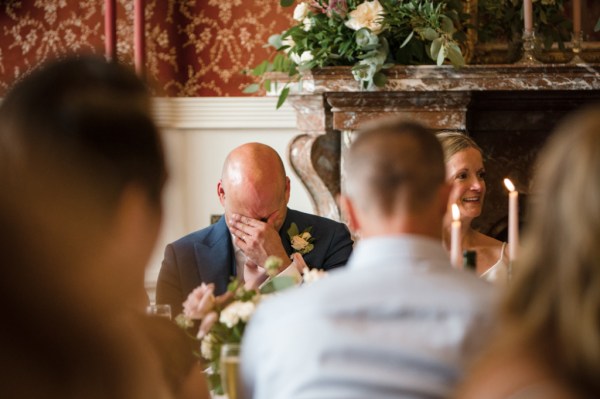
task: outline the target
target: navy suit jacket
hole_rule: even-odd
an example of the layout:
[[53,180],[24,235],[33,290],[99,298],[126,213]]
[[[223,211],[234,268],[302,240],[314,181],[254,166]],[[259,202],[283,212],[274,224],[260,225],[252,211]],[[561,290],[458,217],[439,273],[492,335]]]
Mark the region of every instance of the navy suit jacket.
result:
[[[225,293],[232,276],[236,276],[236,269],[231,236],[223,216],[216,224],[190,234],[172,243],[167,245],[157,284],[157,303],[170,304],[174,315],[181,313],[183,303],[191,291],[203,282],[215,284],[215,296]],[[293,252],[287,232],[292,222],[296,223],[300,232],[312,225],[311,233],[314,238],[314,249],[303,257],[306,262],[311,267],[327,270],[345,265],[352,251],[353,242],[346,225],[326,218],[288,209],[286,218],[279,232],[284,247],[289,256]]]

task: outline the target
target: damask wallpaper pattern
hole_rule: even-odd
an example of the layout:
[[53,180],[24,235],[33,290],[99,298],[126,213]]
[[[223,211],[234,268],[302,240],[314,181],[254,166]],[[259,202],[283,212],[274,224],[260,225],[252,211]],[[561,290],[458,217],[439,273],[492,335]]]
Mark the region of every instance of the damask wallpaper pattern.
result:
[[[263,46],[270,35],[283,30],[291,24],[291,9],[282,9],[276,0],[146,0],[145,16],[146,20],[147,75],[155,94],[173,96],[240,96],[243,88],[252,79],[241,74],[242,70],[253,67],[270,54]],[[4,94],[11,84],[37,65],[58,56],[73,52],[90,52],[104,54],[104,0],[0,0],[0,95]],[[117,0],[117,52],[119,61],[132,64],[133,54],[133,0]]]

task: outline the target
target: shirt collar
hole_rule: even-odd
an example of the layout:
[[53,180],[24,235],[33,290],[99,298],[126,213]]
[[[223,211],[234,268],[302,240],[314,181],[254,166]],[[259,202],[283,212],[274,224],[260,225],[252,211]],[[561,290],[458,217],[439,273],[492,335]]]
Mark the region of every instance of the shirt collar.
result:
[[445,265],[449,265],[449,256],[443,247],[441,241],[421,235],[414,235],[404,234],[402,235],[396,235],[380,236],[362,239],[357,243],[349,260],[348,267],[355,268],[369,267],[380,264],[385,265],[390,263],[406,265],[417,264],[424,260],[428,262],[437,263],[441,263]]

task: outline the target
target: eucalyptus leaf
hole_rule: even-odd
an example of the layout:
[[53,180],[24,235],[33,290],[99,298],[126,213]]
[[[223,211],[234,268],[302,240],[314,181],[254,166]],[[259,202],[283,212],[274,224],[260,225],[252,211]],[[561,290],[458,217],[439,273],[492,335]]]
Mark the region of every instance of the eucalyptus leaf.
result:
[[446,33],[449,34],[453,34],[456,30],[453,21],[448,17],[442,14],[441,19],[441,30]]
[[290,6],[294,4],[295,0],[280,0],[280,4],[282,7],[286,7]]
[[273,34],[275,35],[271,35],[268,39],[268,44],[278,50],[282,47],[283,47],[282,39],[280,34]]
[[439,37],[439,35],[434,29],[427,27],[429,28],[422,29],[420,32],[421,36],[427,40],[433,41]]
[[548,24],[548,22],[546,14],[543,10],[541,10],[539,15],[540,19],[544,24]]
[[377,72],[373,77],[373,83],[378,87],[384,87],[387,82],[387,77],[384,73],[380,72]]
[[266,71],[269,65],[269,62],[266,60],[253,69],[252,73],[256,76],[260,76],[264,74]]
[[404,48],[413,37],[414,35],[414,30],[410,32],[410,33],[407,37],[403,42],[400,47],[400,48]]
[[268,294],[280,291],[295,286],[297,282],[293,277],[289,276],[275,276],[263,285],[260,289],[260,294]]
[[450,61],[454,67],[460,67],[464,66],[465,63],[464,58],[459,47],[455,44],[450,44],[447,49],[447,56]]
[[440,38],[433,40],[430,47],[430,57],[434,60],[436,60],[441,49],[442,44],[442,40],[443,39]]
[[447,50],[447,46],[446,44],[442,44],[441,48],[437,55],[437,60],[436,62],[438,66],[441,66],[443,64],[446,54]]
[[256,93],[260,88],[260,85],[255,83],[254,83],[247,86],[243,89],[243,93],[248,94]]
[[288,230],[287,231],[288,236],[290,239],[291,241],[292,237],[299,235],[299,231],[298,227],[295,222],[292,222]]
[[283,104],[287,98],[289,94],[290,89],[289,87],[285,87],[280,94],[278,100],[276,107],[276,109],[279,109]]

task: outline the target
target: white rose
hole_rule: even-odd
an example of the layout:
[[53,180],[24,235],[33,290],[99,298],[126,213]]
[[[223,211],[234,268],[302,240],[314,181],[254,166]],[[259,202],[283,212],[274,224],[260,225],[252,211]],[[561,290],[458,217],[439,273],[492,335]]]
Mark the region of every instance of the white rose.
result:
[[291,61],[295,63],[297,65],[299,65],[301,61],[300,60],[300,56],[295,52],[289,52],[288,55]]
[[371,1],[366,1],[358,6],[357,8],[348,14],[349,18],[345,25],[349,28],[357,31],[362,28],[368,28],[375,34],[379,34],[383,27],[381,22],[384,14],[384,10],[378,0]]
[[212,334],[208,334],[202,339],[201,344],[201,356],[208,360],[212,360],[212,352],[213,338]]
[[285,46],[289,46],[283,51],[287,54],[289,54],[290,50],[295,46],[295,43],[292,37],[291,36],[287,36],[286,38],[282,40],[282,45]]
[[234,327],[239,321],[239,317],[238,313],[236,309],[240,301],[235,301],[229,305],[222,311],[220,316],[219,321],[224,324],[229,328]]
[[312,51],[304,51],[300,56],[300,64],[305,64],[313,60],[314,58],[314,57],[311,52]]
[[253,314],[256,308],[255,304],[253,302],[247,301],[249,302],[242,302],[237,309],[239,317],[242,321],[247,323],[250,318]]
[[300,236],[293,236],[291,240],[291,245],[295,250],[300,251],[306,247],[309,244],[307,240],[306,240]]
[[312,18],[308,18],[308,17],[302,20],[303,25],[303,30],[307,32],[310,31],[313,26],[313,22]]
[[294,11],[293,15],[293,19],[300,22],[301,21],[305,19],[308,14],[309,10],[309,7],[307,3],[303,2],[297,5]]
[[300,55],[298,55],[298,54],[294,52],[290,52],[288,55],[291,60],[297,65],[302,65],[307,63],[313,60],[314,57],[310,51],[305,51]]

